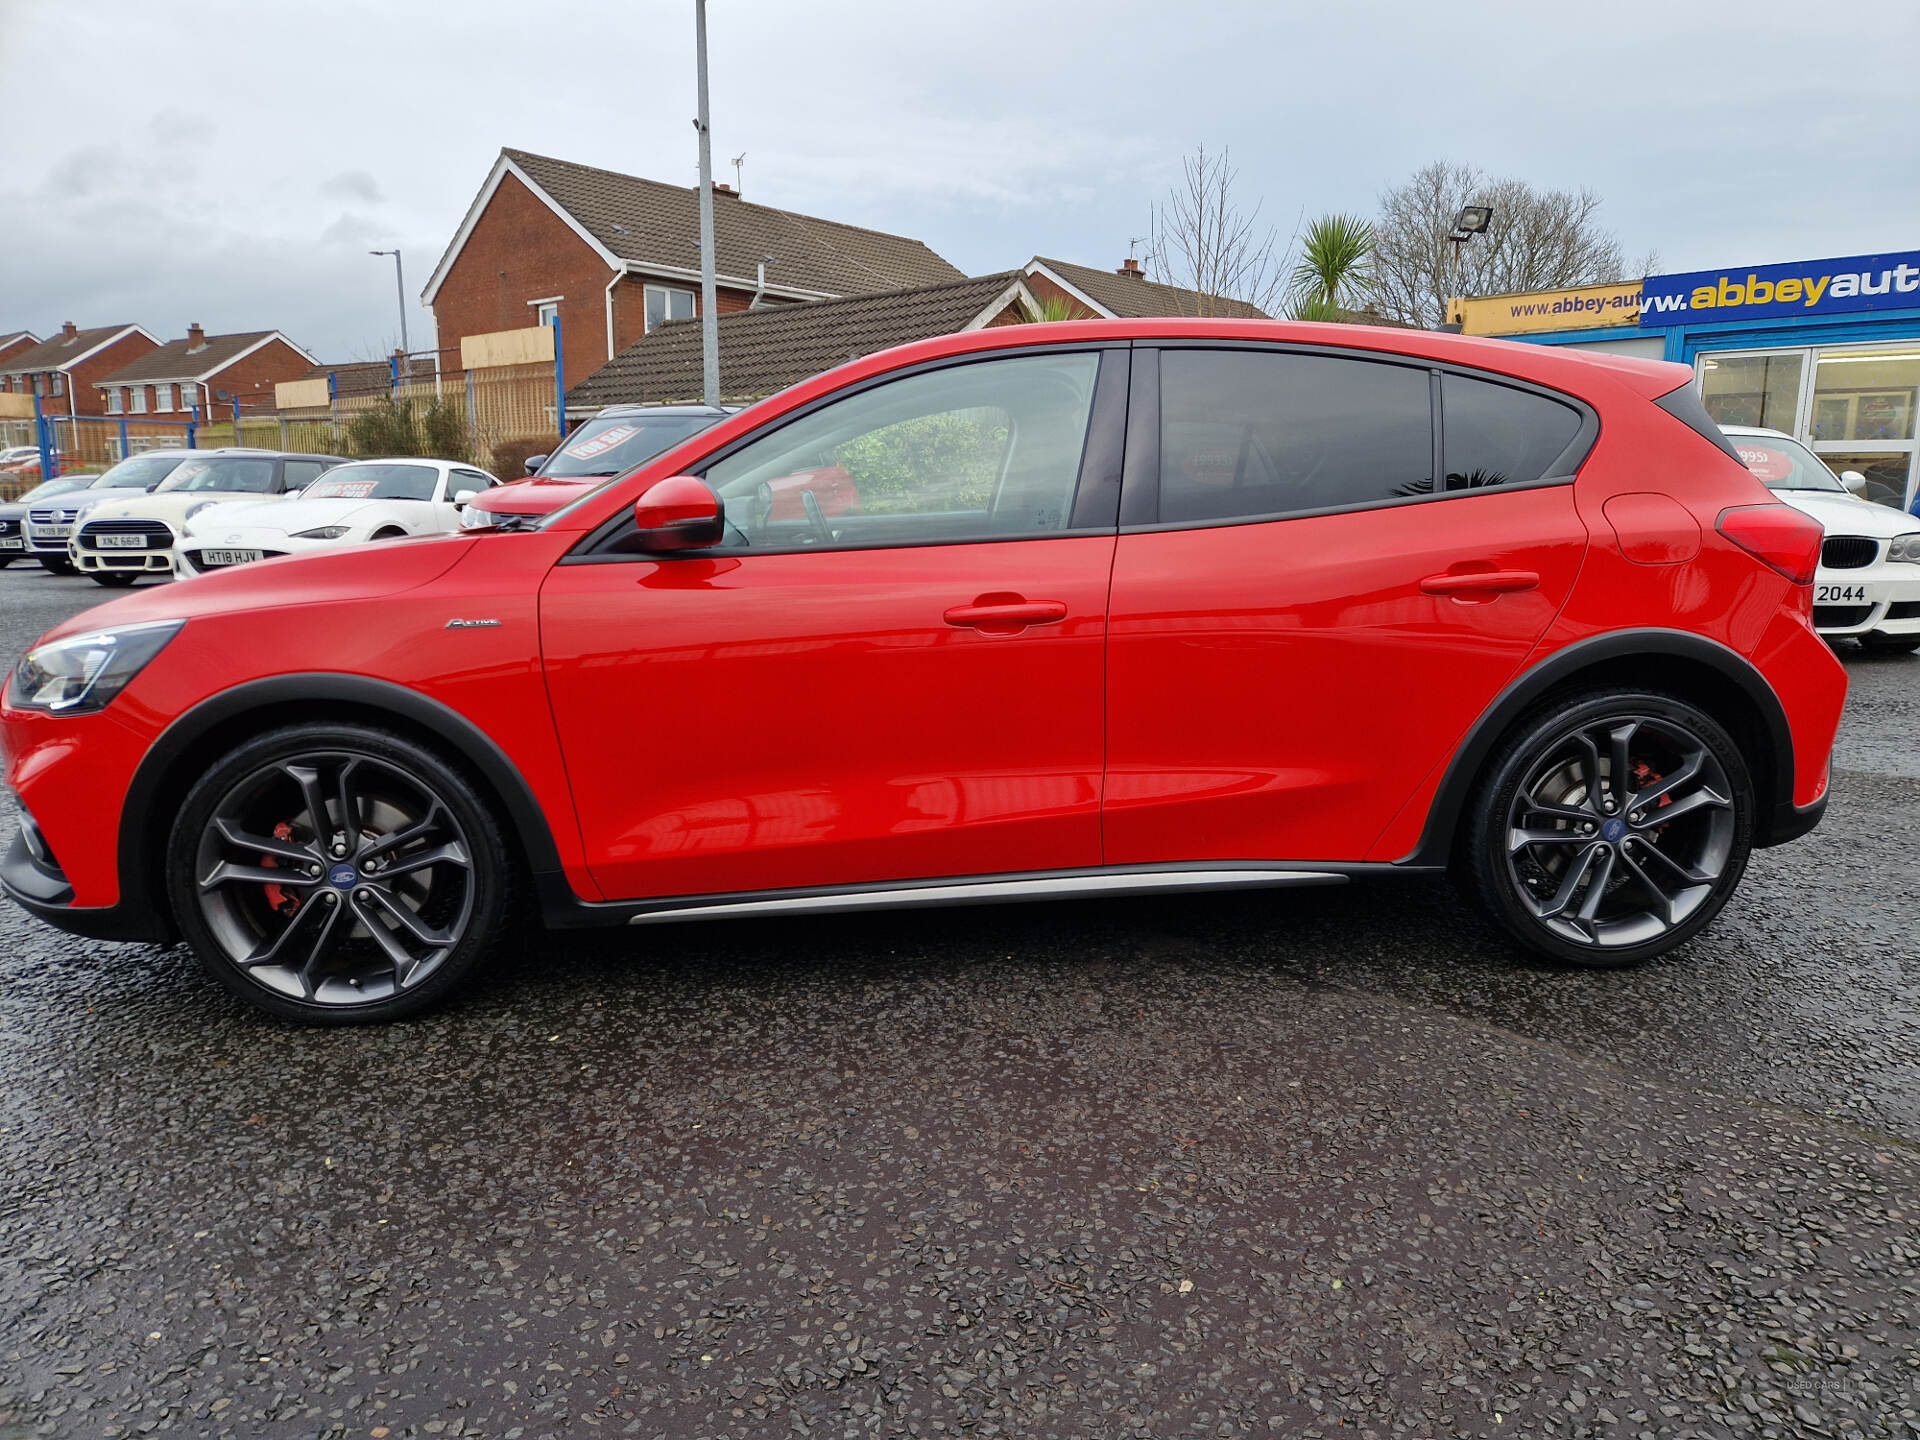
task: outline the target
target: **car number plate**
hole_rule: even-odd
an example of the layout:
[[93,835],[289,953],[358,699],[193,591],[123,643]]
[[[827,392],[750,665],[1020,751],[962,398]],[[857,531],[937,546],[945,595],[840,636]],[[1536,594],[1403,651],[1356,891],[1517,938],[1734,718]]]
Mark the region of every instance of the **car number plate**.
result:
[[1815,604],[1873,604],[1874,598],[1867,586],[1859,584],[1823,584],[1816,587]]
[[104,534],[96,537],[98,548],[125,549],[147,549],[148,536],[139,534]]
[[205,549],[200,552],[200,560],[202,564],[218,566],[232,565],[255,562],[263,558],[263,551],[256,549]]
[[22,537],[0,537],[0,550],[24,550],[25,542]]
[[69,527],[62,525],[30,524],[28,528],[29,533],[33,538],[44,539],[60,539],[66,537]]

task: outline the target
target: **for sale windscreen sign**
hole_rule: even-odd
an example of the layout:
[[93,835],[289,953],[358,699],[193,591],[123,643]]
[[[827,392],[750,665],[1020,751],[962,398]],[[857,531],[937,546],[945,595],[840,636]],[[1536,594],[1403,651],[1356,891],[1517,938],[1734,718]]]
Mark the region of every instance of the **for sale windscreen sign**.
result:
[[1646,277],[1642,289],[1639,320],[1641,328],[1887,309],[1920,308],[1920,251],[1905,252]]

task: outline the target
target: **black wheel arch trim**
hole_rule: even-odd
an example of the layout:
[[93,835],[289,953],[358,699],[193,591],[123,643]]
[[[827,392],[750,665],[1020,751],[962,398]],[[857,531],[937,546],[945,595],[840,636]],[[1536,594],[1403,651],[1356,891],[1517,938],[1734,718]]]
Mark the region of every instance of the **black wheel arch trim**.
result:
[[1757,777],[1775,802],[1755,817],[1755,849],[1784,843],[1814,828],[1825,802],[1798,808],[1792,804],[1795,762],[1791,730],[1777,693],[1750,661],[1725,645],[1691,632],[1657,629],[1613,631],[1564,646],[1515,677],[1479,717],[1453,755],[1433,801],[1417,848],[1397,863],[1409,865],[1447,864],[1478,774],[1509,727],[1553,689],[1595,665],[1628,657],[1660,656],[1697,663],[1732,684],[1754,704],[1769,738],[1773,773]]
[[118,864],[121,899],[115,909],[154,917],[153,934],[137,938],[171,938],[173,929],[168,908],[153,884],[154,868],[146,848],[153,804],[175,769],[215,727],[253,711],[300,702],[345,704],[368,712],[385,713],[429,731],[470,765],[500,800],[535,877],[560,876],[562,865],[547,817],[514,763],[484,730],[452,707],[397,683],[346,673],[318,672],[276,676],[243,684],[205,699],[175,719],[151,745],[136,770],[125,797],[118,836]]

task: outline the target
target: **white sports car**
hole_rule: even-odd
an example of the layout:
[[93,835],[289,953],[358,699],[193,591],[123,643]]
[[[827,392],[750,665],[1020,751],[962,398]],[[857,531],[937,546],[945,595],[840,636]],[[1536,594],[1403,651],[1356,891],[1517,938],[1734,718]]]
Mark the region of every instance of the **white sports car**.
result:
[[1851,493],[1865,481],[1851,472],[1839,477],[1799,440],[1775,430],[1730,425],[1721,427],[1750,470],[1782,500],[1823,523],[1826,533],[1815,581],[1813,621],[1820,633],[1830,639],[1853,637],[1870,650],[1920,651],[1920,519]]
[[489,473],[456,462],[410,458],[351,462],[338,466],[289,499],[219,504],[197,512],[188,520],[174,560],[181,575],[195,575],[254,561],[352,543],[458,530],[460,512],[475,495],[500,483]]

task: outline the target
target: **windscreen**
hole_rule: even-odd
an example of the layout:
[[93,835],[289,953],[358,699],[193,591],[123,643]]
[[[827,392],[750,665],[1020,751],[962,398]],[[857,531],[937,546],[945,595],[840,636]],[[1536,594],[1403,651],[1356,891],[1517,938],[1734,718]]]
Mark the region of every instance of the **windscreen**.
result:
[[1801,443],[1783,436],[1765,436],[1746,434],[1730,434],[1727,438],[1751,472],[1771,489],[1780,490],[1850,493],[1834,473]]
[[434,496],[439,473],[435,468],[420,464],[352,464],[336,467],[302,491],[302,499],[378,499],[430,501]]
[[713,425],[721,416],[682,415],[652,417],[641,415],[596,418],[579,427],[537,472],[540,479],[580,479],[619,475]]
[[165,480],[190,457],[174,454],[150,454],[133,456],[114,465],[91,482],[89,488],[135,488],[151,490]]
[[180,463],[158,488],[163,492],[222,491],[248,493],[271,493],[274,487],[276,463],[272,458],[243,456],[209,456],[188,458]]

